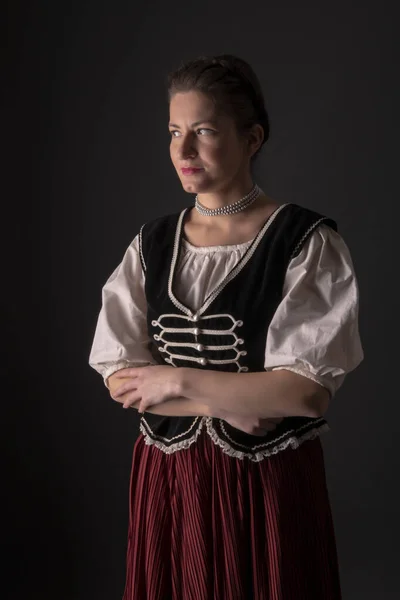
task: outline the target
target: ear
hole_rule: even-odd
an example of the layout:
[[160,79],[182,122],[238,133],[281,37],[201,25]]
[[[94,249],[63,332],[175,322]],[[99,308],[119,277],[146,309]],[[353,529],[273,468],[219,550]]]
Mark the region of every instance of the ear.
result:
[[253,156],[260,147],[264,139],[264,128],[258,123],[253,125],[249,132],[248,137],[248,145],[249,157]]

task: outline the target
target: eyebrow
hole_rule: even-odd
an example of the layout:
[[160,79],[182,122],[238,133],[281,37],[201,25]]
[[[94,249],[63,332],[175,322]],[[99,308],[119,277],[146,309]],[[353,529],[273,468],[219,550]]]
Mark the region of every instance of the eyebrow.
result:
[[[216,120],[210,119],[208,120],[202,120],[192,123],[191,127],[195,127],[201,124],[205,124],[207,123],[215,125],[217,124]],[[177,125],[173,123],[169,123],[169,127],[173,127],[178,129],[180,128],[179,125]]]

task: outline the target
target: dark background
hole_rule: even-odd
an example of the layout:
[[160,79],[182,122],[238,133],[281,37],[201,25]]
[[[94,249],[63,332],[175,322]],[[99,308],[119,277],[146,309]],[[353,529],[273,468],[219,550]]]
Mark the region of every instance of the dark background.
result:
[[132,449],[137,433],[136,418],[110,399],[100,377],[87,364],[101,297],[101,288],[144,221],[180,209],[194,200],[183,192],[169,159],[168,113],[164,84],[166,73],[181,61],[201,54],[234,53],[249,61],[261,80],[271,121],[271,138],[259,160],[257,182],[276,200],[302,204],[336,219],[353,256],[361,293],[360,326],[366,359],[339,390],[327,413],[332,432],[323,436],[328,481],[336,527],[344,600],[390,600],[398,597],[399,532],[397,479],[399,474],[398,299],[395,289],[398,272],[398,110],[400,99],[395,47],[398,25],[391,4],[384,2],[258,2],[148,3],[45,0],[29,3],[13,2],[9,4],[3,125],[4,168],[2,211],[3,272],[2,291],[2,438],[3,444],[2,495],[4,500],[2,535],[6,558],[2,587],[4,599],[119,600],[124,586],[129,474]]

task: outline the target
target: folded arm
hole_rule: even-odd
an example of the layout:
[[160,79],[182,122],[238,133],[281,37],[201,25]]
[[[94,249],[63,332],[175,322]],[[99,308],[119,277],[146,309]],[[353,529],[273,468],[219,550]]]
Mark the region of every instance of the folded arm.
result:
[[[212,416],[211,408],[204,403],[196,400],[181,397],[179,398],[173,398],[147,408],[146,412],[163,416],[179,416],[183,417],[190,416]],[[119,372],[116,372],[108,378],[107,383],[112,398],[121,404],[125,404],[130,395],[130,390],[116,397],[116,392],[124,384],[129,384],[131,381],[131,377],[120,377]],[[140,402],[139,400],[130,404],[130,407],[138,410]]]
[[[163,416],[200,416],[215,417],[223,413],[221,411],[217,411],[208,403],[189,398],[181,397],[165,399],[162,403],[155,404],[146,408],[146,412]],[[108,378],[107,383],[110,390],[111,397],[126,407],[130,407],[138,410],[142,399],[140,394],[135,387],[137,385],[137,378],[127,377],[121,377],[121,374],[125,374],[129,371],[125,369],[123,372],[118,372]],[[252,435],[264,435],[268,431],[272,431],[282,420],[282,418],[276,418],[262,419],[258,418],[253,415],[239,415],[235,414],[231,411],[224,411],[224,419],[234,427]],[[175,374],[177,370],[167,366],[168,372]],[[125,387],[129,388],[127,392],[119,393]],[[164,385],[164,391],[167,391],[168,385]],[[177,390],[175,387],[170,393]],[[151,370],[150,374],[157,371]]]
[[324,413],[328,406],[329,392],[319,384],[301,375],[285,370],[251,373],[231,373],[189,368],[176,368],[162,365],[163,366],[129,368],[114,374],[110,383],[112,397],[123,404],[125,408],[132,406],[139,407],[140,412],[160,411],[179,411],[178,416],[186,416],[192,414],[211,416],[224,419],[233,415],[244,418],[266,419],[293,416],[302,416],[317,417]]

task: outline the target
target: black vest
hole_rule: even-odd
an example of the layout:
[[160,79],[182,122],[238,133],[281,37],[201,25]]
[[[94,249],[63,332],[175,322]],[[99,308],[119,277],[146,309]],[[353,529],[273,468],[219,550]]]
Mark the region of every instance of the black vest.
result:
[[[306,240],[322,222],[337,230],[337,224],[331,219],[294,203],[279,206],[268,219],[239,262],[213,292],[208,296],[200,309],[195,311],[183,305],[175,295],[176,269],[182,242],[183,221],[188,208],[179,213],[158,218],[144,225],[139,235],[141,263],[146,275],[145,291],[148,311],[147,322],[152,354],[157,363],[203,369],[209,369],[233,372],[255,372],[264,370],[264,356],[268,327],[281,300],[286,271],[290,260],[298,254]],[[222,420],[208,417],[164,417],[147,413],[142,417],[140,427],[148,444],[154,444],[167,453],[186,448],[195,441],[204,426],[212,440],[231,456],[258,461],[289,446],[296,447],[305,439],[310,439],[329,427],[324,418],[286,417],[275,430],[262,437],[249,435],[234,428]]]

